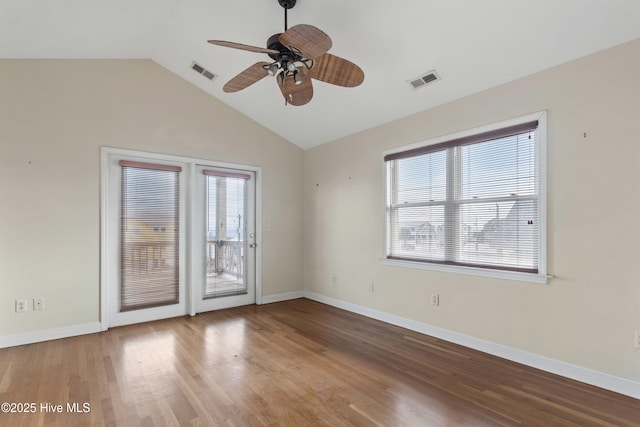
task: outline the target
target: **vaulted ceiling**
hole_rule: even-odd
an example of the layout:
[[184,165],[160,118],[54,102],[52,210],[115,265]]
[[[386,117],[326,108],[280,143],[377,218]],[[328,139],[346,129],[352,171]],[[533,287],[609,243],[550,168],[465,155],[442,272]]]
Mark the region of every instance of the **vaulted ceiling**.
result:
[[[284,30],[284,12],[276,0],[0,0],[0,58],[149,58],[300,147],[308,148],[463,97],[488,88],[640,37],[640,0],[440,0],[385,1],[381,0],[300,0],[288,13],[289,27],[303,22],[320,28],[333,39],[331,53],[357,63],[365,72],[365,83],[355,88],[343,88],[314,80],[314,99],[303,107],[286,106],[274,78],[269,77],[237,93],[224,93],[221,88],[231,78],[255,62],[269,60],[267,55],[211,45],[206,40],[219,39],[264,47],[268,37]],[[408,81],[434,69],[442,79],[418,89],[412,88]],[[194,61],[217,75],[211,81],[191,69]]]

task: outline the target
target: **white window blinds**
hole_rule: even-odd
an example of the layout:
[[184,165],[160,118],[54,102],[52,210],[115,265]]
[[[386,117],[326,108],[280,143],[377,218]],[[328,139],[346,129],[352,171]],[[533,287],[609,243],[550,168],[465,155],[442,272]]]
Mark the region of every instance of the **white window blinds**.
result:
[[387,258],[532,273],[538,273],[539,261],[539,178],[537,120],[437,144],[425,146],[385,156],[387,175],[386,219],[387,223]]
[[179,265],[178,261],[179,239],[179,182],[181,167],[126,161],[120,162],[121,170],[121,224],[120,311],[126,311],[178,303],[179,299]]

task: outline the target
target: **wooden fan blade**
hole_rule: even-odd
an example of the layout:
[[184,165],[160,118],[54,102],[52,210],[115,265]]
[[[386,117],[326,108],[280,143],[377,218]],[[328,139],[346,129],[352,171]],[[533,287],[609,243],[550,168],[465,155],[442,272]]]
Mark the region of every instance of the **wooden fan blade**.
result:
[[273,54],[278,54],[279,51],[271,49],[264,48],[247,45],[239,43],[232,42],[219,40],[208,40],[207,42],[211,44],[243,50],[248,51],[260,53]]
[[317,59],[313,68],[308,73],[309,77],[332,84],[345,87],[354,87],[360,85],[364,80],[364,73],[362,69],[355,64],[345,59],[326,53]]
[[304,58],[309,59],[314,59],[319,57],[328,51],[332,46],[332,42],[329,36],[321,30],[313,26],[304,24],[299,24],[290,28],[278,38],[280,43],[291,50],[299,54]]
[[285,77],[283,85],[279,84],[279,77],[276,78],[279,87],[287,103],[296,106],[300,106],[308,103],[313,98],[313,91],[312,80],[306,75],[304,75],[302,67],[298,67],[298,72],[302,73],[301,78],[301,84],[296,85],[293,77]]
[[225,84],[222,91],[229,93],[236,92],[245,88],[255,83],[268,75],[267,70],[263,68],[263,65],[270,65],[266,62],[259,62],[249,67],[237,75]]

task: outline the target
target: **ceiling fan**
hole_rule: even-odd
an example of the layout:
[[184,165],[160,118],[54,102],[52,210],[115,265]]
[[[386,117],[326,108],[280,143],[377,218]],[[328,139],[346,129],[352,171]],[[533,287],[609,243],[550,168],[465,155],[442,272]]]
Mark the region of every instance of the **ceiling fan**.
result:
[[300,106],[309,102],[313,96],[312,79],[344,87],[356,87],[364,81],[364,73],[360,67],[347,60],[328,53],[332,45],[332,41],[328,35],[321,30],[311,25],[301,24],[288,28],[287,23],[287,10],[294,7],[297,0],[277,0],[284,10],[285,31],[268,37],[266,48],[257,47],[233,42],[218,40],[207,40],[211,44],[254,52],[268,54],[273,61],[269,62],[257,62],[238,74],[224,85],[223,91],[229,93],[244,89],[267,76],[275,76],[281,92],[285,99],[285,104]]

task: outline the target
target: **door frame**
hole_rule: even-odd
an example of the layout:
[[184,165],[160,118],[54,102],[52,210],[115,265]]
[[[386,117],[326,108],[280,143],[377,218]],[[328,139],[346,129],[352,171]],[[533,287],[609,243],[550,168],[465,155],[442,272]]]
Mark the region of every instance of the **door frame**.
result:
[[231,163],[220,161],[125,149],[103,146],[100,151],[101,155],[100,234],[100,323],[102,332],[109,328],[109,298],[108,285],[119,271],[113,271],[108,267],[114,264],[109,248],[118,242],[113,242],[113,231],[114,224],[110,224],[108,215],[111,202],[109,198],[111,190],[109,180],[109,158],[117,156],[128,156],[167,162],[178,162],[184,164],[183,174],[187,190],[185,192],[187,211],[185,218],[186,223],[185,266],[185,291],[186,313],[192,316],[196,315],[198,295],[191,291],[194,287],[192,271],[193,257],[191,246],[193,242],[193,232],[195,216],[195,201],[193,195],[196,188],[196,171],[198,164],[215,168],[242,169],[251,171],[255,173],[255,241],[257,245],[255,249],[255,304],[262,305],[262,167]]

